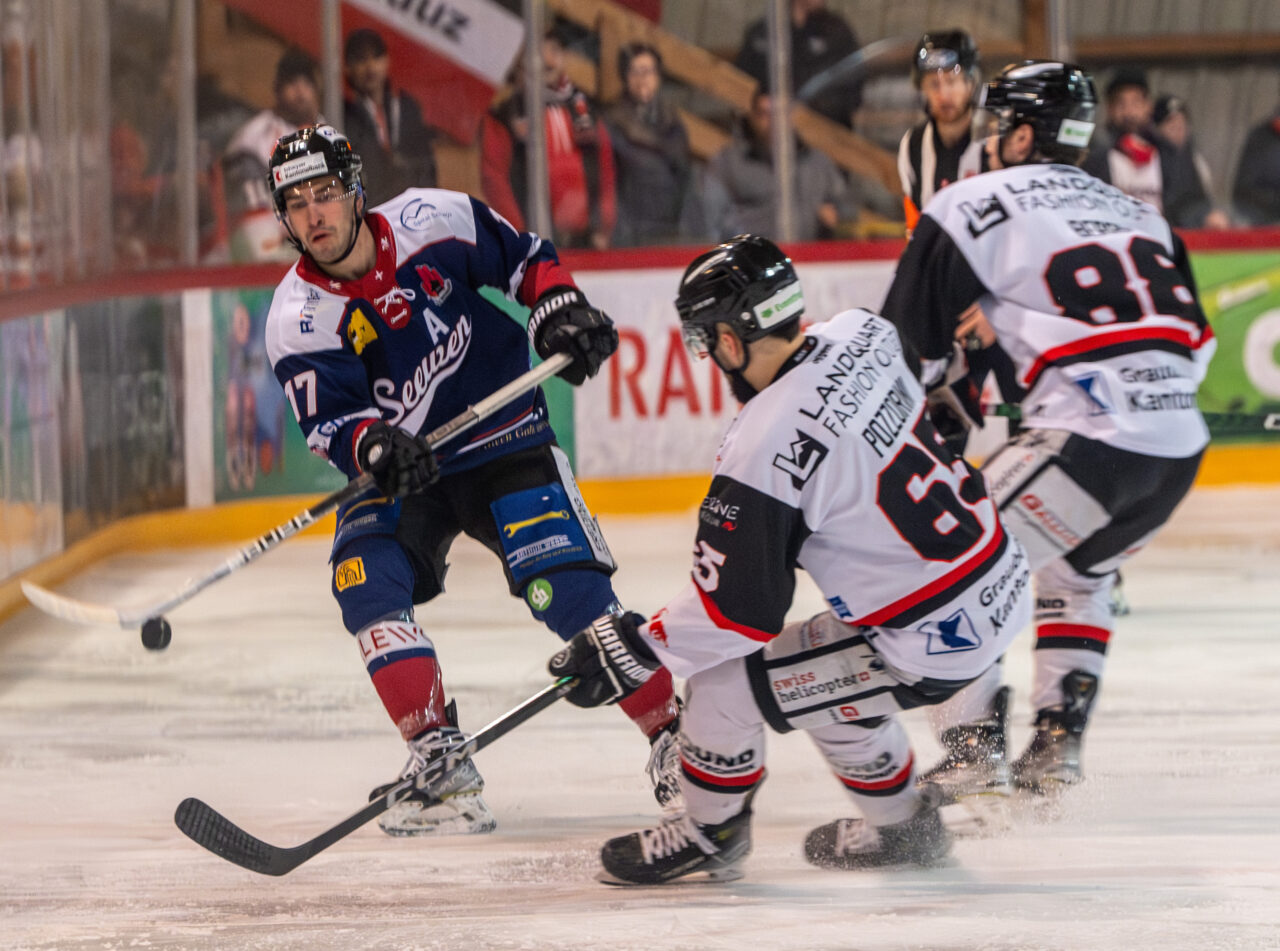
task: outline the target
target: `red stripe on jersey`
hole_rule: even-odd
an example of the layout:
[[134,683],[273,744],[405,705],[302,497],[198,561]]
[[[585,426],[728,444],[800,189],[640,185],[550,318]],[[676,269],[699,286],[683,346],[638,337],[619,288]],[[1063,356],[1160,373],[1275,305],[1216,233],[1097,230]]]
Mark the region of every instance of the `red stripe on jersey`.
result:
[[760,782],[763,777],[765,771],[763,767],[743,776],[727,777],[708,773],[689,763],[689,761],[681,757],[682,769],[702,783],[714,786],[737,789],[754,785]]
[[704,610],[711,621],[719,628],[740,634],[752,640],[767,643],[775,637],[777,633],[771,633],[734,622],[725,616],[707,594],[695,583],[695,587],[701,600]]
[[996,528],[990,541],[982,550],[959,566],[931,583],[876,611],[849,623],[868,626],[882,624],[923,601],[956,584],[968,575],[985,569],[988,561],[999,549],[1004,539],[1003,526],[997,521]]
[[873,782],[869,782],[850,778],[836,774],[842,783],[854,791],[873,791],[891,788],[896,785],[904,784],[909,778],[914,762],[913,756],[909,754],[908,758],[903,768],[889,778]]
[[529,307],[533,307],[544,294],[557,287],[577,287],[569,270],[555,260],[546,259],[532,263],[528,266],[517,296],[520,302]]
[[1136,326],[1096,332],[1087,337],[1047,350],[1040,355],[1020,381],[1029,390],[1048,366],[1061,359],[1125,343],[1148,340],[1163,340],[1185,346],[1190,350],[1196,350],[1212,338],[1207,332],[1200,332],[1196,329],[1186,329],[1158,326]]
[[1107,629],[1093,626],[1067,623],[1049,623],[1037,627],[1036,632],[1037,638],[1079,638],[1097,641],[1104,644],[1109,642],[1112,632]]

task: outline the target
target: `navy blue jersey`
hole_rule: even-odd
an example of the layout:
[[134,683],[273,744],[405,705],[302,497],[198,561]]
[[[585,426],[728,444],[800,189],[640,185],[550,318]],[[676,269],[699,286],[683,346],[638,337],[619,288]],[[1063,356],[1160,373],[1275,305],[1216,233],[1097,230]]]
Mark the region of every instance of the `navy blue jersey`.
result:
[[[515,228],[481,202],[461,193],[437,189],[411,189],[370,211],[365,220],[378,248],[375,267],[358,281],[333,280],[304,255],[276,289],[267,320],[266,340],[269,357],[310,448],[352,478],[359,473],[353,454],[353,440],[364,420],[379,419],[413,433],[428,433],[531,368],[525,328],[477,293],[486,285],[529,307],[554,287],[574,286],[549,242]],[[536,389],[443,446],[437,454],[442,472],[460,471],[515,450],[545,443],[553,438],[542,393]]]

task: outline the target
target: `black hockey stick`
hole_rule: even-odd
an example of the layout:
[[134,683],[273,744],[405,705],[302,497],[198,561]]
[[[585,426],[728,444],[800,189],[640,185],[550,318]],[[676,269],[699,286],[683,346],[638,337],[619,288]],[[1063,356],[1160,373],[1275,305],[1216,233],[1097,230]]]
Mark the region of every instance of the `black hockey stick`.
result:
[[[128,629],[143,625],[145,643],[147,622],[168,626],[162,615],[189,600],[202,590],[256,559],[311,524],[373,487],[373,477],[366,473],[250,543],[207,574],[188,580],[181,589],[152,604],[123,608],[88,603],[58,594],[26,580],[21,581],[22,591],[31,603],[49,615],[76,623],[115,625]],[[569,355],[555,354],[543,363],[518,377],[425,436],[432,449],[491,415],[521,395],[534,388],[571,363]]]
[[577,685],[577,678],[564,676],[472,735],[466,742],[399,783],[358,811],[307,842],[294,847],[276,847],[255,837],[197,798],[187,798],[180,803],[175,812],[175,823],[181,831],[199,845],[232,863],[264,875],[283,876],[406,798],[416,789],[429,792],[434,785],[454,771],[464,758],[480,750],[558,700]]

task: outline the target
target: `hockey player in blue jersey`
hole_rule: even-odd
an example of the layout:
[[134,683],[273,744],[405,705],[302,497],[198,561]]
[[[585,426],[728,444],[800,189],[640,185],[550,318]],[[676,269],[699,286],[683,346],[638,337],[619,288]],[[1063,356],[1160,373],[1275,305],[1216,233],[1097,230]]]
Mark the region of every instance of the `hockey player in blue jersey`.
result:
[[[555,443],[544,396],[538,388],[489,417],[482,432],[460,435],[433,455],[422,436],[530,369],[529,344],[543,358],[566,352],[573,361],[560,375],[575,386],[594,374],[617,347],[617,332],[607,315],[590,306],[548,241],[518,230],[481,202],[457,191],[412,188],[383,204],[367,210],[359,158],[344,135],[327,125],[282,136],[270,159],[269,182],[277,215],[302,256],[276,289],[266,326],[269,359],[312,451],[349,476],[372,472],[378,489],[340,509],[332,554],[332,589],[380,698],[411,750],[404,776],[463,741],[432,641],[414,617],[414,607],[442,593],[450,544],[465,531],[503,561],[511,595],[522,597],[535,617],[566,640],[600,615],[619,610],[609,578],[616,565],[578,491],[567,458]],[[496,821],[481,797],[483,781],[469,759],[454,775],[441,804],[413,798],[385,813],[379,822],[389,834],[491,831]],[[660,803],[678,807],[678,767],[674,746],[678,708],[666,672],[626,703],[624,710],[651,740],[650,774]],[[533,309],[527,331],[477,292],[485,285]]]

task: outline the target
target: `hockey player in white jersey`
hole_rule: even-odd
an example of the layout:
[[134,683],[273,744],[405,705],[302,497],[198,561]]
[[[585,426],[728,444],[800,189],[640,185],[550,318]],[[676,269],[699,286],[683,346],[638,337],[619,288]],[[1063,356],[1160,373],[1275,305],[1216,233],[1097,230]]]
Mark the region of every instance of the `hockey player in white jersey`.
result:
[[1070,63],[1031,61],[1007,68],[985,88],[985,107],[998,119],[998,169],[951,185],[929,202],[900,261],[882,311],[917,355],[932,398],[948,401],[958,426],[982,421],[974,399],[945,382],[963,375],[965,354],[998,344],[1014,362],[1023,430],[985,463],[982,474],[1008,528],[1020,537],[1035,572],[1034,735],[1026,751],[1011,765],[1006,758],[1008,693],[997,667],[935,711],[948,753],[925,777],[961,794],[1018,786],[1042,792],[1081,780],[1081,741],[1098,693],[1113,624],[1108,595],[1118,566],[1152,538],[1190,488],[1209,436],[1195,397],[1215,344],[1199,302],[1183,244],[1157,210],[1076,168],[1093,131],[1097,95],[1091,78]]
[[[862,815],[814,828],[804,843],[808,860],[823,867],[861,868],[940,859],[950,847],[932,790],[916,788],[912,751],[897,712],[944,700],[992,666],[1030,615],[1029,572],[1021,545],[1005,531],[977,473],[948,450],[925,413],[925,394],[905,362],[893,325],[866,310],[846,311],[801,333],[802,291],[790,260],[769,240],[744,234],[698,257],[685,272],[676,303],[689,351],[714,358],[743,406],[722,442],[701,510],[689,584],[648,622],[634,614],[601,617],[551,661],[552,673],[582,678],[569,700],[584,707],[615,701],[641,686],[660,661],[688,683],[679,754],[687,814],[605,844],[601,860],[612,881],[652,885],[692,875],[720,879],[735,877],[749,848],[752,797],[765,776],[764,730],[806,729]],[[831,609],[801,622],[784,623],[801,565],[827,598]]]

